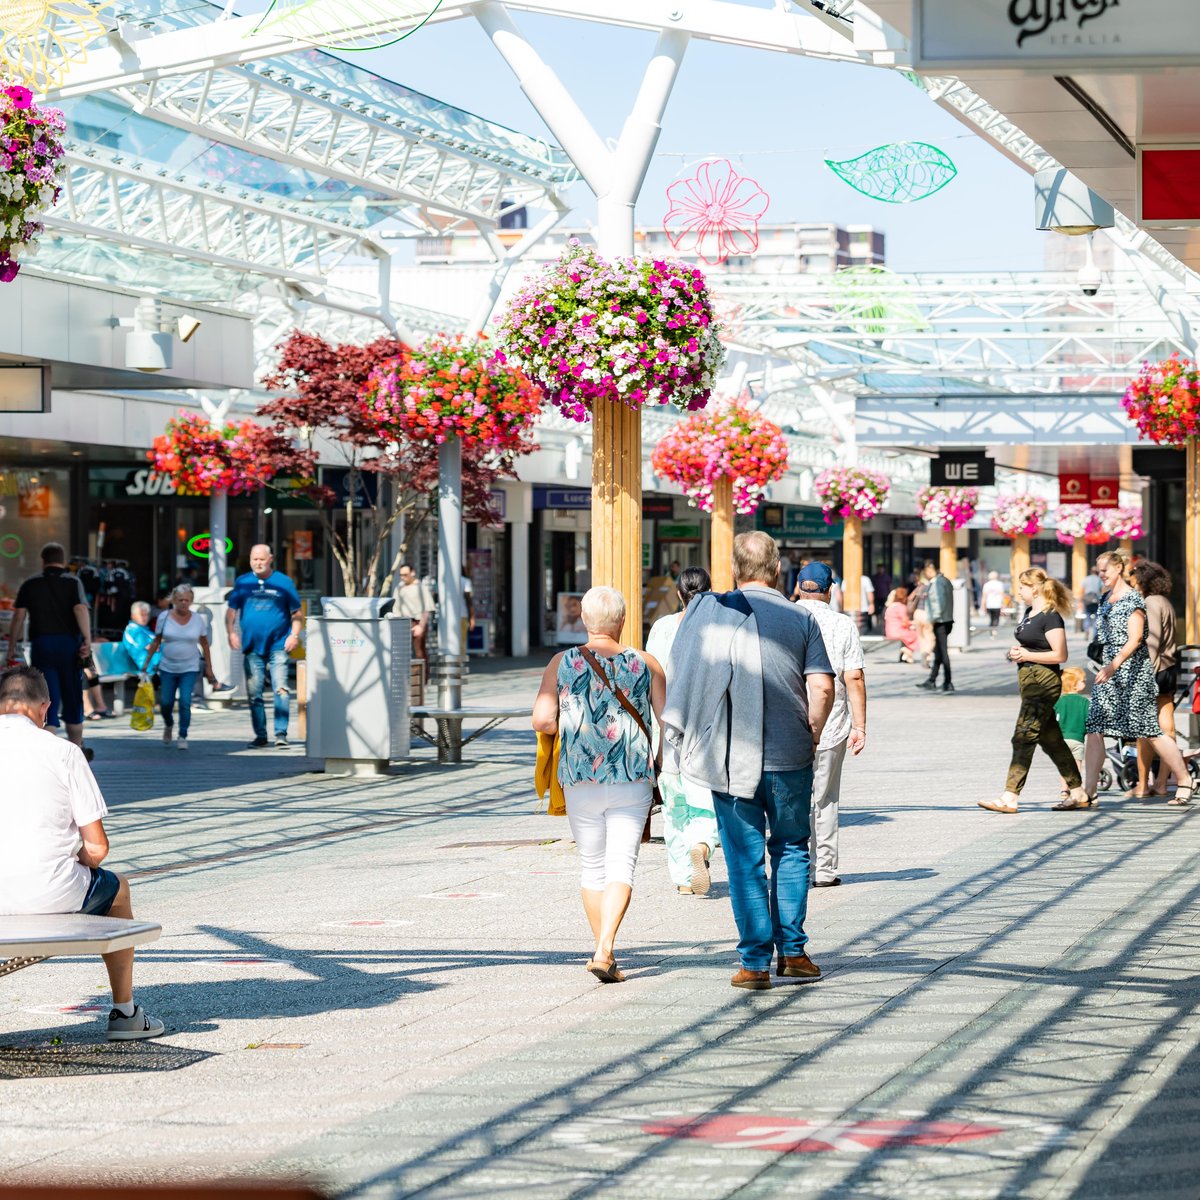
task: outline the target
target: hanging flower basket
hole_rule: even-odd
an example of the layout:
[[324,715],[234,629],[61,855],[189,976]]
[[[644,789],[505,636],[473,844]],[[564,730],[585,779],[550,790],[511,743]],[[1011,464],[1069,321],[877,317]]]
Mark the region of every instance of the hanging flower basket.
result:
[[917,500],[920,516],[928,524],[946,531],[953,531],[963,527],[975,516],[979,501],[979,489],[953,486],[938,487],[928,486],[918,492]]
[[436,334],[418,348],[376,366],[360,395],[367,415],[377,423],[382,439],[396,441],[408,439],[429,444],[441,444],[451,435],[459,436],[466,447],[481,447],[502,452],[524,453],[534,448],[527,438],[542,405],[542,391],[518,370],[495,361],[484,336],[470,341],[459,335]]
[[518,367],[543,385],[551,401],[571,420],[586,421],[596,401],[622,403],[634,408],[669,404],[684,412],[705,407],[725,356],[705,277],[699,268],[675,260],[624,258],[610,262],[572,238],[562,256],[531,277],[513,298],[499,324],[497,361]]
[[692,503],[708,513],[712,511],[713,484],[725,476],[733,481],[733,505],[740,515],[755,512],[768,485],[784,476],[788,459],[787,443],[780,428],[739,400],[683,418],[656,446],[650,461],[656,476],[682,486]]
[[65,171],[61,138],[65,128],[65,120],[61,111],[35,104],[29,89],[17,83],[0,81],[0,282],[10,282],[16,278],[22,262],[33,254],[44,227],[39,217],[54,204],[60,193],[60,181]]
[[832,524],[836,517],[857,517],[863,520],[869,520],[878,514],[886,504],[890,490],[890,481],[886,475],[854,467],[827,468],[815,479],[814,490],[821,501],[826,523]]
[[[1073,545],[1078,538],[1090,542],[1089,533],[1093,537],[1103,529],[1101,518],[1095,509],[1088,505],[1067,505],[1059,508],[1056,516],[1057,540],[1063,545]],[[1107,541],[1109,535],[1105,532],[1100,541]]]
[[156,472],[171,477],[179,494],[209,496],[216,492],[238,495],[257,491],[275,476],[273,449],[277,438],[271,431],[249,420],[215,429],[205,417],[195,413],[182,412],[168,422],[165,432],[155,439],[148,456]]
[[1144,537],[1143,511],[1140,507],[1123,506],[1104,511],[1103,522],[1109,536],[1118,540],[1137,540]]
[[1142,438],[1159,444],[1180,445],[1188,438],[1200,434],[1200,370],[1195,362],[1178,354],[1157,363],[1144,363],[1139,374],[1127,387],[1122,403],[1129,419],[1135,423]]
[[997,498],[991,522],[992,529],[1003,536],[1014,539],[1020,536],[1034,537],[1039,533],[1048,510],[1048,503],[1043,499],[1028,492]]

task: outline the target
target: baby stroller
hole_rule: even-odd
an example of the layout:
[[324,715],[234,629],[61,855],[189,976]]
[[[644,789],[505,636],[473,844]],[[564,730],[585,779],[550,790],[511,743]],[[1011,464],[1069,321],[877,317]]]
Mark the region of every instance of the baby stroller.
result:
[[[1098,784],[1099,791],[1111,791],[1115,783],[1120,791],[1131,791],[1136,788],[1138,780],[1137,748],[1136,741],[1113,738],[1105,741],[1105,759],[1099,775]],[[1183,757],[1194,786],[1200,787],[1200,750],[1183,751]],[[1154,774],[1159,768],[1159,760],[1155,758],[1150,769]]]

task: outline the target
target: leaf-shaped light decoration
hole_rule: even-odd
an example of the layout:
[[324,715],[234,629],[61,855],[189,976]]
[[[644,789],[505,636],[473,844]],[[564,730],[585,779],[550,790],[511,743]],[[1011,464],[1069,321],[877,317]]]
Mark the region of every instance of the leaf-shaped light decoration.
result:
[[44,91],[63,82],[72,65],[85,61],[87,45],[107,35],[107,28],[98,15],[111,1],[93,4],[80,0],[0,0],[0,81],[6,76],[22,82],[35,91]]
[[871,337],[885,337],[925,330],[927,323],[907,281],[901,276],[882,266],[862,265],[839,270],[830,280],[830,290],[838,322],[856,332]]
[[442,0],[274,0],[253,30],[254,34],[274,32],[326,49],[348,51],[363,51],[381,48],[402,41],[424,25],[441,5]]
[[933,145],[921,142],[904,142],[879,146],[853,159],[843,161],[825,160],[827,166],[853,189],[868,197],[889,203],[904,204],[927,198],[946,186],[957,174],[956,166],[946,153]]

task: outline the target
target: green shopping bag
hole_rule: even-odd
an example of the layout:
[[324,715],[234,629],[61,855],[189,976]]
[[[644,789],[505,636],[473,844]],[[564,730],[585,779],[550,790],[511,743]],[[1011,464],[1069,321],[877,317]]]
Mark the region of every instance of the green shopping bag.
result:
[[139,682],[136,692],[131,717],[131,725],[134,730],[141,731],[150,731],[154,725],[155,692],[152,683],[147,679],[143,679]]

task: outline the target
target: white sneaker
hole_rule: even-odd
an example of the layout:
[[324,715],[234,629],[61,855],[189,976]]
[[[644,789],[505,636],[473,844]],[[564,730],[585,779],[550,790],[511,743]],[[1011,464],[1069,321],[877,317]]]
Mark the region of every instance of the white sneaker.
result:
[[182,737],[177,740],[176,745],[179,750],[183,750],[185,751],[189,749],[187,738]]
[[107,1038],[111,1041],[139,1040],[157,1037],[163,1034],[165,1027],[163,1022],[147,1015],[141,1005],[137,1005],[132,1016],[126,1017],[115,1007],[110,1013],[107,1024]]
[[165,726],[163,731],[162,738],[164,744],[169,744],[172,742],[173,732],[173,727],[169,726]]

